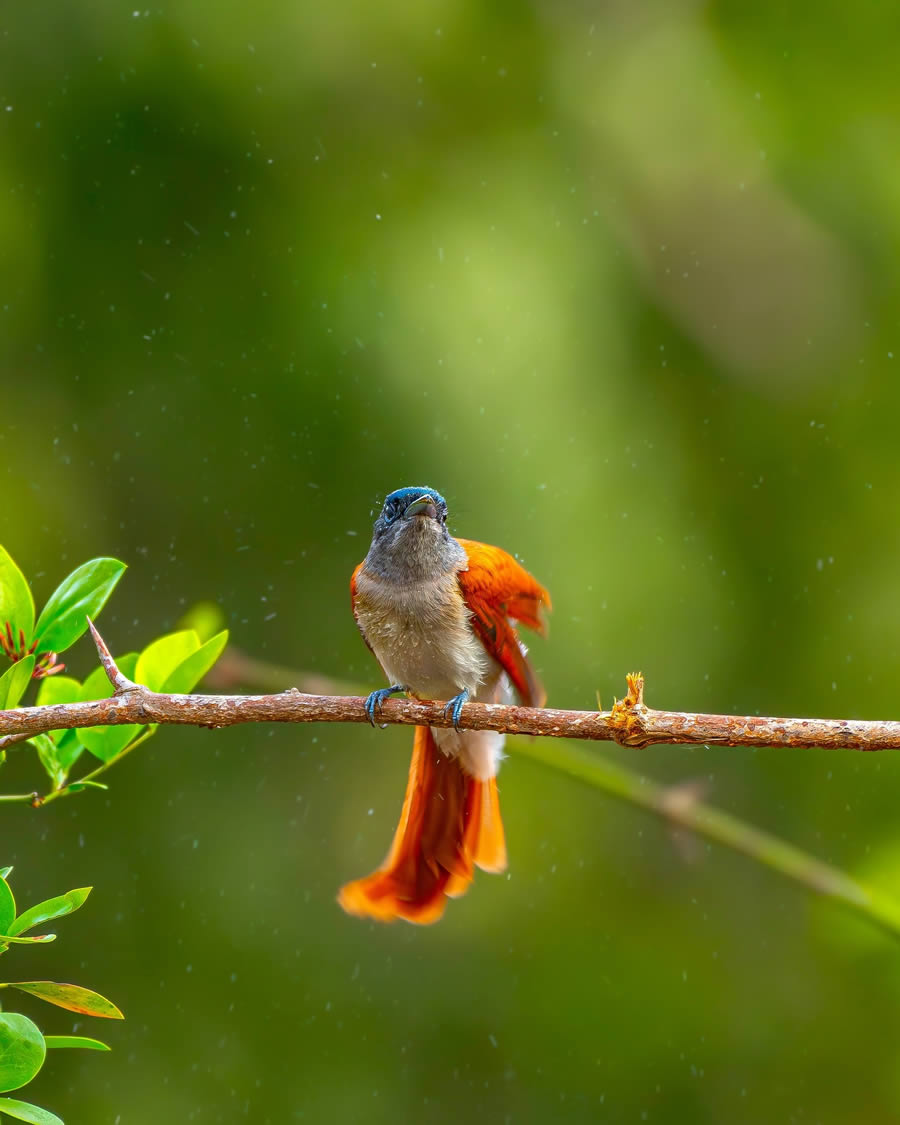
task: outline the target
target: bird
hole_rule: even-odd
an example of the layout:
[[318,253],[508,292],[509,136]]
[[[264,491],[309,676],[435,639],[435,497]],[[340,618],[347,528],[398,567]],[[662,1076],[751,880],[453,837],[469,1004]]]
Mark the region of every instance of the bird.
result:
[[405,799],[391,848],[383,864],[367,877],[343,885],[337,901],[347,913],[384,922],[434,923],[443,915],[448,898],[463,895],[473,880],[475,867],[498,874],[507,868],[507,852],[496,784],[505,736],[495,731],[459,729],[462,708],[468,700],[490,703],[511,701],[512,688],[524,706],[543,706],[546,697],[512,621],[545,634],[544,610],[552,609],[548,591],[502,548],[451,536],[447,526],[447,503],[433,488],[410,486],[389,493],[375,522],[370,548],[351,578],[351,607],[359,630],[391,685],[371,692],[365,702],[366,714],[374,727],[385,700],[398,692],[419,699],[444,701],[452,727],[416,727]]

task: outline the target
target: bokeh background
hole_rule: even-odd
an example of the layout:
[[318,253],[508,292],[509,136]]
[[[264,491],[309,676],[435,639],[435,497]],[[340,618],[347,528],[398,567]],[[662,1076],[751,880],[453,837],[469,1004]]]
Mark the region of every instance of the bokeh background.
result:
[[[453,530],[512,549],[554,593],[551,636],[531,649],[555,705],[589,707],[623,693],[625,672],[642,668],[656,707],[883,718],[899,715],[900,107],[896,5],[675,0],[448,0],[224,5],[198,0],[137,9],[111,0],[38,0],[0,13],[0,539],[32,579],[39,604],[66,571],[92,555],[117,554],[131,565],[101,622],[117,652],[142,647],[204,598],[217,602],[238,646],[257,660],[369,687],[382,682],[349,617],[347,583],[385,491],[424,482],[448,496]],[[411,739],[408,730],[312,727],[165,731],[109,776],[112,788],[34,810],[5,806],[0,840],[21,903],[87,883],[95,895],[50,949],[10,953],[3,973],[75,979],[114,998],[129,1018],[105,1031],[114,1055],[55,1054],[27,1095],[77,1123],[240,1122],[891,1122],[900,1115],[900,965],[897,945],[774,874],[512,753],[501,779],[512,867],[507,878],[482,877],[436,928],[376,927],[342,915],[334,891],[384,856],[401,800]],[[889,889],[900,881],[900,762],[892,755],[655,747],[641,752],[596,748],[660,781],[701,785],[707,799]],[[39,780],[22,753],[4,769],[4,792]],[[70,1031],[77,1020],[21,1001],[48,1033]],[[79,677],[96,663],[84,639],[68,661]]]

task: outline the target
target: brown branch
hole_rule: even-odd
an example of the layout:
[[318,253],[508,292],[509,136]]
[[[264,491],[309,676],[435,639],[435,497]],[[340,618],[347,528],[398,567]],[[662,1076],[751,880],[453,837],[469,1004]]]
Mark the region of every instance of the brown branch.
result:
[[0,751],[1,751],[17,743],[25,741],[32,736],[27,733],[19,733],[17,734],[10,734],[0,738]]
[[[585,712],[467,704],[463,709],[460,727],[564,738],[612,741],[628,746],[642,746],[657,742],[703,743],[879,749],[900,748],[900,723],[748,718],[655,711],[643,704],[643,677],[628,676],[628,694],[608,712]],[[865,885],[783,841],[701,802],[695,787],[662,788],[621,765],[573,746],[554,746],[542,741],[521,741],[516,751],[569,773],[608,794],[630,802],[694,832],[739,851],[802,885],[839,901],[896,935],[900,935],[900,904],[890,896]],[[0,746],[49,730],[121,723],[174,723],[216,727],[248,722],[367,722],[363,697],[307,694],[292,689],[279,695],[171,695],[154,692],[123,677],[98,633],[91,629],[114,694],[109,699],[0,712]],[[149,729],[114,756],[86,774],[43,796],[37,793],[0,795],[0,802],[27,802],[36,808],[87,787],[149,736]],[[449,726],[442,703],[393,700],[384,705],[382,717],[386,723]]]
[[[458,726],[463,729],[486,729],[513,734],[615,742],[631,748],[657,743],[877,750],[900,748],[900,721],[800,719],[658,711],[643,704],[644,679],[639,675],[628,675],[628,694],[607,713],[472,703],[464,705]],[[306,694],[293,689],[277,695],[182,695],[158,693],[130,681],[119,670],[100,635],[90,626],[102,663],[115,690],[109,699],[0,711],[0,745],[50,730],[124,724],[182,724],[215,728],[253,722],[368,722],[362,697]],[[410,699],[385,701],[380,713],[382,723],[443,727],[453,725],[442,703]]]

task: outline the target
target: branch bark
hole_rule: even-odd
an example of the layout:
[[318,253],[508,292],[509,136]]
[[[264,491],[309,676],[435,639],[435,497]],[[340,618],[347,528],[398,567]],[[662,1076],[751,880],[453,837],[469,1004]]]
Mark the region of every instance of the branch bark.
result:
[[[656,711],[643,704],[644,678],[631,674],[626,696],[605,713],[466,704],[459,727],[558,738],[616,742],[633,748],[658,743],[789,746],[873,750],[900,748],[900,723],[747,717]],[[629,769],[575,746],[516,740],[517,753],[567,773],[613,796],[631,803],[682,828],[734,849],[807,888],[839,902],[900,938],[900,902],[775,837],[701,801],[695,785],[660,786]],[[100,636],[90,627],[114,694],[103,700],[0,711],[0,748],[51,730],[105,725],[162,723],[219,727],[251,722],[367,722],[363,697],[304,693],[294,689],[275,695],[171,695],[154,692],[124,677]],[[390,699],[381,712],[385,724],[450,726],[442,703]],[[149,736],[149,731],[87,774],[46,794],[0,794],[0,802],[26,802],[38,807],[89,786]]]
[[[874,750],[900,749],[900,721],[814,719],[724,715],[654,710],[643,702],[644,679],[639,675],[628,675],[628,693],[608,711],[581,711],[472,703],[464,705],[459,722],[460,729],[486,729],[512,734],[611,742],[638,748],[657,743],[708,745]],[[306,694],[292,689],[276,695],[182,695],[158,693],[126,679],[118,669],[98,635],[100,655],[115,690],[108,699],[0,711],[0,747],[49,730],[123,724],[179,724],[217,728],[245,723],[368,722],[362,697]],[[397,699],[384,702],[380,715],[383,724],[451,726],[442,702]]]

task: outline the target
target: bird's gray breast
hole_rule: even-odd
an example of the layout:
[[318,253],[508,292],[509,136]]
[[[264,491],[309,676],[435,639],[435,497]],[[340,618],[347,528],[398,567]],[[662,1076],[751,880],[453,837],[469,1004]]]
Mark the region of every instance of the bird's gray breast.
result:
[[455,572],[406,585],[390,582],[379,576],[367,575],[364,568],[357,577],[355,612],[359,626],[391,683],[400,684],[421,698],[449,699],[465,688],[474,695],[488,672],[490,662],[483,647],[473,631]]

